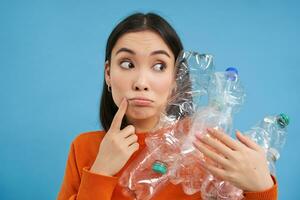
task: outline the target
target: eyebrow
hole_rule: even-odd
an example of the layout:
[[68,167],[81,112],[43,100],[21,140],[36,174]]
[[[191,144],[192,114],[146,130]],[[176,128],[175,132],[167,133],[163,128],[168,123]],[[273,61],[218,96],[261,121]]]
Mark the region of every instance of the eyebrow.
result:
[[[131,54],[136,55],[136,54],[133,50],[126,48],[120,48],[116,53],[116,55],[120,53],[121,52],[126,52]],[[153,51],[150,55],[154,55],[161,54],[165,55],[170,58],[171,57],[166,51],[162,50],[155,50],[157,51]]]

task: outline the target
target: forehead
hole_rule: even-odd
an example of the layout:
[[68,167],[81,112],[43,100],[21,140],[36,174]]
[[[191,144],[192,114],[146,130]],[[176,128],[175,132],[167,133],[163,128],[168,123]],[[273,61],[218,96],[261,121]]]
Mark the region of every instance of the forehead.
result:
[[151,52],[159,50],[163,50],[173,57],[174,56],[171,50],[161,37],[160,35],[152,31],[146,30],[145,31],[133,32],[127,33],[121,36],[116,43],[112,51],[112,54],[114,54],[121,48],[126,48],[130,49],[134,51],[138,54],[145,55],[149,55]]

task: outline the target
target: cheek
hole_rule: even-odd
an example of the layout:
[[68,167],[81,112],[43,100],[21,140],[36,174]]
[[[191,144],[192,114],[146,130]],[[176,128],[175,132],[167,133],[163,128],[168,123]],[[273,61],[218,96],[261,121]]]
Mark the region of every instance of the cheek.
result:
[[167,77],[168,78],[156,78],[156,79],[153,83],[153,90],[154,90],[156,94],[158,99],[162,102],[165,102],[168,98],[171,93],[173,84],[173,80],[171,78]]
[[111,81],[112,93],[113,99],[116,105],[119,105],[122,100],[126,95],[127,93],[130,89],[130,81],[128,77],[129,76],[123,76],[118,73],[119,74],[117,74],[113,72],[111,75]]

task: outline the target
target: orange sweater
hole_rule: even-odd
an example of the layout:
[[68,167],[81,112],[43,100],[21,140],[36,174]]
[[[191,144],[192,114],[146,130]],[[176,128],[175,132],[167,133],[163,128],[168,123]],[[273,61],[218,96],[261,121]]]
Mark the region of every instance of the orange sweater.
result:
[[[89,170],[93,163],[97,155],[99,148],[99,146],[105,134],[105,131],[95,131],[81,134],[73,141],[68,158],[65,174],[61,189],[58,195],[58,200],[91,200],[95,199],[100,200],[128,200],[129,198],[122,195],[121,189],[118,184],[118,179],[125,168],[129,165],[145,146],[144,140],[146,133],[137,133],[138,137],[138,141],[140,145],[140,149],[136,152],[135,152],[127,163],[119,173],[112,177],[104,176],[99,174],[91,173]],[[185,194],[182,189],[180,184],[176,186],[170,183],[152,199],[159,200],[176,199],[180,200],[201,199],[200,192],[190,196]],[[275,183],[273,187],[267,190],[259,192],[245,192],[244,195],[246,200],[273,200],[277,199],[277,184],[274,178],[274,183]]]

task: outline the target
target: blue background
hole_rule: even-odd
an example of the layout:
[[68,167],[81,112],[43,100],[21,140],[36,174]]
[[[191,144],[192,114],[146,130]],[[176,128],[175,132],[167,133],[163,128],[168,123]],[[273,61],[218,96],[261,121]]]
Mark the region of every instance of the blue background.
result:
[[100,128],[98,120],[98,108],[103,79],[104,55],[106,40],[112,29],[121,19],[135,11],[154,11],[166,18],[176,29],[187,49],[214,54],[217,69],[222,70],[228,66],[238,66],[247,93],[247,101],[235,120],[236,128],[246,130],[267,114],[286,112],[291,118],[287,142],[277,166],[280,199],[296,199],[300,197],[299,191],[300,159],[299,155],[300,139],[298,115],[300,95],[299,83],[300,75],[299,37],[300,33],[300,4],[296,1],[231,0],[225,1],[113,1],[109,3],[102,1],[26,1],[0,0],[0,89],[1,93],[0,108],[0,199],[55,199],[60,187],[65,168],[66,160],[71,142],[79,133]]

